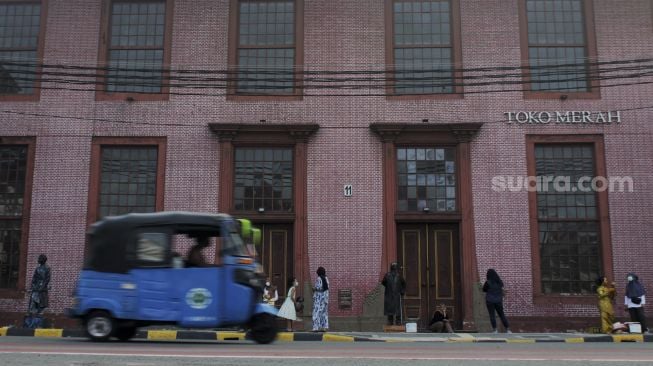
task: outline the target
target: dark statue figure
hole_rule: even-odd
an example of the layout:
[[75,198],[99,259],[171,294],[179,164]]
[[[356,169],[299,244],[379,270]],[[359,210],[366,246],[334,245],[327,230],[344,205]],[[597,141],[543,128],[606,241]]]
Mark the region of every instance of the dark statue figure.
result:
[[48,292],[51,276],[51,269],[46,265],[47,259],[47,255],[41,254],[38,259],[38,265],[34,272],[31,285],[31,291],[29,303],[28,313],[32,316],[36,315],[40,316],[48,305]]
[[401,301],[404,294],[406,285],[405,281],[399,272],[397,263],[392,263],[390,270],[385,276],[381,284],[385,287],[384,300],[384,313],[388,318],[388,325],[399,325],[402,311],[402,306]]

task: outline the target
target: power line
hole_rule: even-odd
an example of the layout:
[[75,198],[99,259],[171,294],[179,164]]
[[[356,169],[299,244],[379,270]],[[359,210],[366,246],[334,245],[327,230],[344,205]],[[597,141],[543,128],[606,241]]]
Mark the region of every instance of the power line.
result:
[[[62,67],[69,72],[61,71],[59,66],[55,67],[55,71],[49,71],[48,67],[37,71],[37,67],[44,65],[31,64],[28,69],[8,71],[20,75],[39,75],[66,76],[88,78],[125,78],[141,80],[150,80],[157,85],[162,80],[197,81],[228,82],[233,81],[272,81],[276,82],[285,81],[316,81],[320,82],[360,80],[365,81],[381,81],[395,78],[395,74],[402,74],[401,80],[433,80],[441,79],[445,80],[454,79],[459,80],[487,78],[523,78],[524,72],[471,75],[477,72],[506,71],[525,71],[520,67],[483,68],[455,70],[449,67],[445,68],[431,69],[426,65],[398,70],[316,71],[295,72],[288,70],[279,70],[272,68],[251,68],[225,72],[212,70],[206,70],[201,72],[190,70],[178,71],[172,74],[166,70],[153,68],[144,69],[134,68],[103,68],[71,66]],[[540,71],[533,74],[539,76],[597,74],[624,71],[649,70],[653,65],[653,59],[615,61],[602,63],[604,65],[614,65],[621,64],[623,66],[595,68],[585,63],[542,66]],[[403,74],[427,74],[427,77],[410,77]],[[362,78],[361,75],[382,75],[381,78],[368,77]],[[25,67],[29,64],[5,63],[19,67]],[[206,77],[206,75],[223,74],[227,77]],[[118,74],[110,74],[95,71],[114,71]],[[306,77],[311,75],[316,76],[325,75],[333,77]],[[454,76],[436,76],[443,73]],[[530,67],[526,71],[534,71],[536,68]],[[76,72],[78,71],[92,71],[92,73]],[[254,73],[254,78],[246,76]],[[286,78],[272,77],[276,75]]]
[[[523,75],[519,74],[464,75],[460,76],[448,74],[444,76],[432,75],[419,77],[405,76],[396,77],[394,76],[377,78],[373,77],[358,77],[336,78],[314,77],[301,79],[296,77],[240,77],[231,79],[225,78],[185,77],[130,75],[119,75],[109,76],[108,79],[119,79],[107,82],[102,80],[103,76],[98,74],[83,74],[73,73],[28,71],[14,73],[24,77],[14,76],[13,80],[32,82],[36,81],[59,82],[71,82],[103,85],[108,84],[113,86],[120,85],[153,87],[204,88],[208,87],[223,88],[227,86],[229,82],[245,82],[254,81],[264,83],[304,83],[308,82],[321,83],[344,83],[353,82],[384,83],[401,81],[402,85],[408,81],[442,81],[438,84],[450,86],[465,85],[464,80],[501,79],[507,78],[519,80],[503,81],[491,81],[478,84],[507,83],[514,83],[525,84],[529,83],[522,80]],[[600,80],[604,78],[629,78],[649,76],[653,73],[653,64],[611,69],[602,69],[585,73],[578,70],[571,70],[555,72],[539,73],[534,76],[540,79],[547,76],[555,76],[558,78],[549,78],[539,82],[561,82],[578,80],[587,81]],[[641,73],[623,74],[607,76],[599,76],[603,73],[643,71]],[[171,83],[166,83],[162,81],[187,81],[198,82],[197,84]],[[393,84],[378,85],[364,84],[360,87],[385,87]],[[57,78],[59,77],[90,78],[93,80]],[[286,88],[283,86],[270,86],[274,88]],[[45,79],[43,75],[56,77]],[[409,71],[400,74],[415,74]],[[137,83],[133,80],[140,80],[144,83]],[[476,86],[475,82],[466,84]],[[561,78],[569,75],[570,79]],[[339,86],[326,85],[334,88]]]
[[[362,77],[332,78],[265,78],[258,76],[251,78],[246,77],[228,78],[208,78],[183,76],[177,77],[167,76],[119,75],[114,77],[121,81],[111,81],[109,85],[117,86],[166,88],[171,87],[181,89],[229,89],[229,83],[253,81],[261,83],[273,83],[273,85],[253,85],[253,89],[276,91],[274,90],[341,89],[355,90],[360,89],[384,89],[402,90],[418,88],[443,87],[447,88],[500,85],[527,85],[531,83],[524,80],[522,74],[513,73],[507,74],[435,76],[421,77],[403,77],[399,78],[386,76],[379,78]],[[624,63],[634,65],[608,69],[590,70],[586,73],[575,69],[555,72],[539,73],[534,76],[545,80],[534,80],[533,83],[556,83],[579,82],[590,83],[594,81],[643,78],[653,76],[653,65],[636,65],[641,62],[653,62],[653,58],[604,62],[604,64]],[[24,70],[15,73],[21,75],[32,75],[36,77],[14,78],[14,80],[29,82],[41,81],[45,83],[58,83],[62,84],[106,86],[106,82],[101,79],[102,74],[88,74]],[[364,94],[305,94],[303,96],[389,96],[404,93]],[[171,95],[222,96],[228,93],[219,94],[166,92]],[[503,90],[466,91],[462,94],[517,91],[529,91],[521,89]],[[41,85],[41,89],[80,91],[95,91],[90,89],[48,87]],[[482,78],[497,79],[508,78],[513,80],[486,81],[466,83],[465,80],[484,79]],[[610,72],[643,71],[638,73],[601,76]],[[163,80],[178,80],[199,82],[194,84],[185,83],[164,83]],[[140,90],[124,91],[136,94],[162,94]],[[439,94],[432,91],[425,93],[405,93],[406,95]],[[257,93],[241,93],[245,95],[268,95],[269,93],[259,92]],[[284,82],[297,83],[286,86],[277,84]],[[339,85],[323,85],[319,83],[342,83]],[[17,87],[12,84],[3,84],[6,88]],[[414,74],[425,70],[413,70],[408,74]],[[369,84],[350,84],[357,81],[366,82]],[[43,75],[57,76],[54,78],[44,78]],[[648,84],[648,82],[628,84],[635,85]],[[608,86],[622,86],[627,84],[605,85]],[[81,80],[76,78],[90,78],[93,80]],[[443,81],[436,83],[426,83],[439,80]],[[459,94],[455,91],[444,94]],[[147,82],[134,82],[134,80],[142,80]],[[546,76],[556,76],[556,78],[546,78]],[[559,92],[567,90],[550,90]],[[37,84],[33,88],[40,88]]]
[[[19,61],[20,59],[2,60],[2,65],[11,65],[21,67],[45,68],[79,70],[102,71],[156,72],[163,73],[204,74],[237,74],[239,70],[249,70],[271,74],[278,73],[287,74],[290,69],[292,73],[309,75],[314,74],[358,74],[362,73],[383,74],[404,66],[400,64],[362,64],[367,67],[380,66],[375,70],[314,70],[306,69],[319,64],[285,66],[278,68],[267,66],[234,66],[227,69],[186,69],[167,67],[152,63],[152,67],[137,68],[133,67],[101,66],[87,66],[67,64],[57,64],[39,63],[32,60]],[[584,57],[578,57],[577,60],[591,60],[587,62],[571,62],[541,65],[526,65],[534,60],[523,61],[517,66],[490,66],[467,68],[456,68],[452,63],[444,62],[422,63],[421,65],[430,66],[441,65],[445,67],[433,69],[424,68],[421,72],[436,72],[444,70],[454,72],[474,72],[528,70],[552,69],[574,67],[584,67],[591,68],[612,65],[621,65],[653,62],[653,58],[641,58],[617,60],[600,61],[596,58]],[[550,59],[536,59],[536,61],[550,62]]]
[[[427,95],[461,95],[484,94],[514,92],[543,92],[572,93],[583,90],[569,90],[565,89],[549,90],[544,89],[534,90],[523,88],[501,89],[473,90],[455,91],[439,93],[434,92],[410,93],[393,93],[389,92],[379,93],[306,93],[299,94],[293,93],[279,93],[275,94],[259,92],[257,93],[232,93],[228,92],[228,88],[222,87],[207,87],[198,89],[213,89],[224,90],[224,92],[217,93],[168,91],[164,93],[153,93],[145,91],[121,91],[115,93],[141,94],[148,95],[198,96],[211,97],[238,96],[283,96],[324,97],[381,97],[404,96],[413,97]],[[55,86],[33,85],[32,89],[70,91],[89,92],[96,92],[96,90],[91,88],[76,88]],[[653,84],[653,81],[640,81],[640,82],[605,84],[600,85],[600,89],[613,87],[643,85]],[[85,82],[79,83],[75,81],[63,81],[56,81],[62,84],[83,85],[96,86],[97,82]],[[527,85],[530,83],[522,82],[517,83],[484,83],[483,86],[502,85]],[[617,77],[610,77],[589,81],[613,80],[620,79]],[[631,79],[639,79],[652,76],[647,73],[643,76],[629,77]],[[429,85],[419,84],[414,84],[413,88],[425,88]],[[579,81],[584,79],[565,79],[557,82]],[[12,84],[0,83],[0,88],[13,86]],[[286,90],[286,88],[275,87],[268,90]],[[334,88],[337,90],[349,89],[354,90],[361,88]],[[545,81],[548,83],[555,83],[555,80]],[[327,90],[329,88],[312,88],[317,89]],[[384,86],[375,89],[386,89]],[[305,90],[311,88],[300,88]],[[363,88],[371,90],[373,88]]]

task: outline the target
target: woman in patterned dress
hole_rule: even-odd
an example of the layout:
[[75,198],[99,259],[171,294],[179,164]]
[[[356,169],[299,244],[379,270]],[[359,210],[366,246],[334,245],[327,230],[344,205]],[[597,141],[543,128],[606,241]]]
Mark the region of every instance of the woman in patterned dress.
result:
[[329,286],[329,282],[326,276],[326,270],[322,267],[317,268],[317,277],[313,291],[313,312],[312,316],[313,324],[313,331],[316,332],[320,331],[325,332],[329,329],[328,318]]

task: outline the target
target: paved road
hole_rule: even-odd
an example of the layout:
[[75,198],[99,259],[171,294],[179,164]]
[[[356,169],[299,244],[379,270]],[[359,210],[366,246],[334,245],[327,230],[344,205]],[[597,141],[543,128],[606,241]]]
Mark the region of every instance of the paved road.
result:
[[653,364],[653,347],[646,343],[525,344],[433,343],[375,343],[277,342],[271,345],[258,345],[247,341],[239,342],[169,342],[135,341],[124,343],[114,342],[99,344],[80,339],[57,338],[53,339],[25,337],[0,337],[0,359],[3,365],[22,366],[50,365],[55,366],[165,366],[190,365],[194,366],[223,365],[282,365],[286,366],[313,365],[319,366],[354,365],[392,366],[399,365],[421,366],[426,365],[453,365],[457,366],[478,365],[507,365],[511,366],[552,365],[558,366],[603,365],[617,366],[638,364],[645,365]]

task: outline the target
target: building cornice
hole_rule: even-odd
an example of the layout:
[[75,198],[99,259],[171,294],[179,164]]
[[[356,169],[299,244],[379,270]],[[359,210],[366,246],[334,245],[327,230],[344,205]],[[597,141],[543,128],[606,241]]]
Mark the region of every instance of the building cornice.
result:
[[410,123],[373,123],[368,126],[372,131],[379,135],[383,141],[394,141],[401,136],[409,133],[428,134],[446,134],[458,142],[467,142],[471,141],[481,128],[484,123],[424,123],[420,124]]

